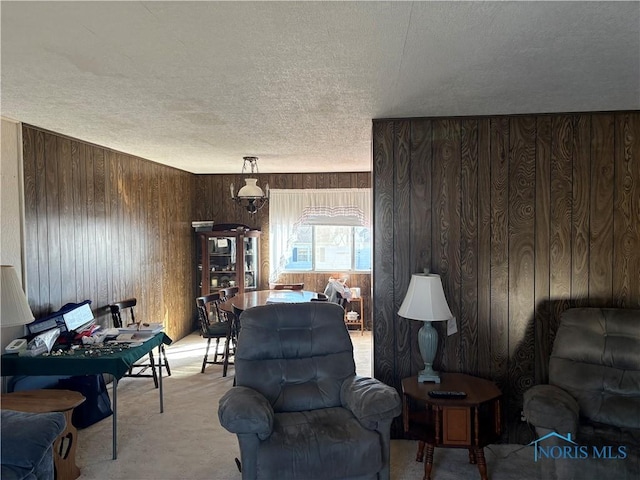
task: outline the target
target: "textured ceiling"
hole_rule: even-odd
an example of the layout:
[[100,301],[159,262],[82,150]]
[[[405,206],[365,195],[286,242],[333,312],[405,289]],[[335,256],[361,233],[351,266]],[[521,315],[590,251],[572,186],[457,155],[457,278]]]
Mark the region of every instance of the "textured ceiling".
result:
[[373,118],[623,110],[640,108],[640,2],[17,2],[1,1],[1,115],[196,173],[239,173],[244,155],[258,155],[261,173],[337,171],[368,171],[371,167],[371,123]]

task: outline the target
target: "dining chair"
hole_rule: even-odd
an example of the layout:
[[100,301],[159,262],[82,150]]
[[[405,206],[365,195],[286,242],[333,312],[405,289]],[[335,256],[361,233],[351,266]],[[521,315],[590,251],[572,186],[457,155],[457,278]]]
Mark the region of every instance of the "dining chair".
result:
[[[234,353],[231,348],[232,336],[232,322],[225,318],[221,317],[220,312],[219,305],[221,298],[220,293],[213,293],[205,296],[197,297],[196,300],[200,325],[200,333],[202,337],[207,339],[207,343],[202,365],[201,373],[204,373],[207,364],[219,364],[223,365],[223,377],[226,377],[227,373],[228,365],[233,364],[228,358]],[[214,350],[213,361],[207,360],[212,339],[216,340]],[[224,348],[222,353],[219,352],[220,339],[224,339]],[[218,361],[218,355],[221,355],[222,359]]]
[[220,290],[219,291],[221,299],[220,298],[221,302],[225,301],[233,297],[239,293],[239,287],[235,286],[233,287],[227,287]]
[[[138,378],[142,377],[147,378],[153,378],[155,388],[158,388],[158,377],[156,369],[165,368],[167,376],[171,376],[171,372],[165,349],[163,344],[161,344],[159,357],[156,361],[152,350],[148,355],[148,361],[144,360],[134,364],[124,376]],[[137,298],[130,298],[109,305],[114,328],[124,328],[133,325],[139,324],[135,317],[134,307],[137,305]],[[151,373],[146,373],[147,369],[151,369]]]
[[[239,315],[235,315],[235,307],[233,312],[225,310],[219,308],[219,314],[220,318],[230,322],[232,331],[231,336],[230,354],[232,357],[235,353],[235,348],[237,341],[239,330],[239,325],[238,321]],[[236,296],[239,292],[239,287],[235,286],[233,287],[228,287],[224,288],[219,291],[221,295],[220,304]]]

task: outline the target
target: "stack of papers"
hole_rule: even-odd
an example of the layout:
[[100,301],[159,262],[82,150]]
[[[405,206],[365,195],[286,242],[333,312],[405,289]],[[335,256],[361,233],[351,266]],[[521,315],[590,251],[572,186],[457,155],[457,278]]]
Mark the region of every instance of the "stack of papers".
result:
[[120,334],[127,333],[142,333],[155,334],[161,332],[164,328],[162,323],[142,323],[130,325],[126,327],[120,328],[118,330]]
[[132,325],[118,329],[119,333],[117,337],[113,340],[116,342],[133,343],[142,342],[151,338],[156,334],[164,330],[163,324],[159,323],[139,323],[141,324]]

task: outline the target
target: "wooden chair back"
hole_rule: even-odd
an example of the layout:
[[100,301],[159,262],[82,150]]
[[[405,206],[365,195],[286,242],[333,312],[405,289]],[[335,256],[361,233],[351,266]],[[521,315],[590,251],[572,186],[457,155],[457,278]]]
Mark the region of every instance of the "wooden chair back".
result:
[[207,333],[207,328],[211,323],[211,316],[218,317],[218,311],[217,306],[221,298],[220,293],[213,293],[208,295],[195,298],[198,311],[198,315],[200,323],[201,331],[203,334]]
[[132,298],[114,303],[109,306],[111,312],[113,325],[114,328],[121,328],[126,327],[129,325],[136,324],[135,316],[133,307],[137,304],[136,298]]

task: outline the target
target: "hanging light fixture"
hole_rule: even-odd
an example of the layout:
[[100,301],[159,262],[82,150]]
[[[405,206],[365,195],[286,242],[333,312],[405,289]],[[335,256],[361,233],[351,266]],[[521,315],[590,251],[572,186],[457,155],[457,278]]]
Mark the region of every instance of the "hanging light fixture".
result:
[[[235,195],[234,184],[230,184],[231,197],[234,201],[245,208],[251,213],[255,213],[263,207],[267,203],[269,196],[269,187],[266,183],[264,192],[257,184],[257,178],[253,177],[245,178],[245,185]],[[242,171],[243,176],[250,167],[250,175],[259,174],[257,163],[258,157],[247,156],[242,158],[244,161]]]

